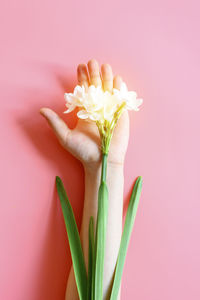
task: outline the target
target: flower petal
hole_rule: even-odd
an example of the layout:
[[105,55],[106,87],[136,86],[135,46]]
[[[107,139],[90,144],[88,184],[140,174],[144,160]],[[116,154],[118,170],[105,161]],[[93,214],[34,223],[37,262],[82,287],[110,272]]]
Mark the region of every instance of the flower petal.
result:
[[80,110],[79,112],[78,110],[77,116],[81,119],[87,119],[89,116],[88,112],[84,110]]
[[122,104],[124,101],[126,104],[125,109],[138,111],[139,109],[138,107],[142,104],[143,100],[141,99],[137,99],[137,93],[134,91],[128,91],[128,89],[125,82],[122,82],[120,90],[113,88],[112,93],[108,91],[104,91],[101,86],[95,87],[94,85],[90,85],[87,91],[86,91],[84,86],[77,85],[74,89],[73,93],[65,93],[64,97],[67,103],[66,104],[67,110],[63,113],[69,113],[77,107],[83,108],[77,112],[77,116],[82,119],[90,119],[94,121],[98,121],[103,124],[106,120],[110,122],[113,118],[116,111]]

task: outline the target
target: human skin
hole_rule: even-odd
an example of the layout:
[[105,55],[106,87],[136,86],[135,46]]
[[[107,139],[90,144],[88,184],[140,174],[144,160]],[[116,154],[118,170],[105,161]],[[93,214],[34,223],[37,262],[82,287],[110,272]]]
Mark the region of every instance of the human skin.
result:
[[[62,146],[73,155],[82,162],[85,174],[85,189],[83,213],[80,235],[86,266],[88,266],[88,229],[90,216],[94,217],[95,226],[98,206],[98,193],[101,171],[101,144],[98,129],[95,122],[83,120],[79,119],[77,125],[73,130],[69,129],[66,123],[54,111],[49,108],[41,108],[40,112],[48,122]],[[108,156],[107,175],[107,182],[109,194],[107,231],[106,240],[103,289],[103,300],[108,300],[110,295],[111,287],[121,239],[122,231],[123,201],[124,175],[124,161],[128,143],[129,135],[129,119],[128,112],[124,111],[117,123],[111,142]],[[113,87],[119,89],[122,82],[121,76],[117,75],[113,77],[112,69],[109,64],[101,64],[101,71],[98,63],[95,59],[91,59],[87,64],[79,64],[77,68],[77,79],[79,85],[84,85],[86,89],[91,85],[101,85],[104,90],[112,91]],[[79,300],[74,274],[73,265],[69,274],[66,291],[65,300]],[[117,299],[120,300],[121,285]]]

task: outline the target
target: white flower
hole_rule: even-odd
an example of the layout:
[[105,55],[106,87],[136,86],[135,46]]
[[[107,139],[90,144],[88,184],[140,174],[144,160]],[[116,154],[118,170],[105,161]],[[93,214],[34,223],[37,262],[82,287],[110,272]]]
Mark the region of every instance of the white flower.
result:
[[109,148],[110,143],[114,128],[124,109],[138,111],[141,104],[142,104],[143,100],[137,98],[136,92],[128,90],[126,85],[124,81],[121,85],[120,90],[113,88],[112,93],[103,90],[101,86],[95,87],[94,85],[90,85],[87,92],[82,84],[82,86],[77,85],[74,89],[73,93],[65,93],[64,98],[65,96],[67,110],[63,113],[69,113],[77,107],[81,108],[76,115],[81,119],[89,119],[96,122],[101,138],[102,149],[102,153],[108,154]]
[[138,107],[143,103],[143,99],[138,99],[137,97],[137,93],[134,91],[128,91],[127,87],[124,81],[121,85],[121,86],[120,90],[113,88],[113,94],[119,99],[123,102],[126,102],[126,108],[129,110],[133,110],[138,111],[139,109]]
[[82,119],[86,119],[88,118],[94,121],[99,122],[103,124],[105,121],[111,122],[113,119],[115,113],[122,105],[124,102],[123,109],[133,110],[138,111],[139,109],[138,107],[142,104],[143,100],[141,99],[137,99],[137,94],[133,91],[129,91],[124,81],[121,85],[120,90],[113,88],[112,93],[103,90],[101,86],[95,87],[94,85],[90,85],[87,92],[82,84],[82,86],[77,85],[74,89],[73,93],[65,93],[66,106],[68,109],[63,113],[68,113],[72,111],[77,107],[83,108],[77,112],[77,116]]

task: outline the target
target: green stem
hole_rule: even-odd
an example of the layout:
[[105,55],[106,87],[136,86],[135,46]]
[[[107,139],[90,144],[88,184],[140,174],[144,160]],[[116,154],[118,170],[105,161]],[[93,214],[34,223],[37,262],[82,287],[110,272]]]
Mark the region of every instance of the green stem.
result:
[[108,191],[106,183],[107,162],[107,158],[108,154],[102,153],[101,179],[98,195],[98,208],[96,226],[95,236],[94,255],[94,265],[92,282],[93,284],[92,290],[93,300],[103,300],[103,282],[104,262],[106,235],[107,220],[108,212]]
[[107,165],[107,158],[108,154],[106,154],[102,153],[102,163],[101,178],[101,184],[103,181],[106,182]]

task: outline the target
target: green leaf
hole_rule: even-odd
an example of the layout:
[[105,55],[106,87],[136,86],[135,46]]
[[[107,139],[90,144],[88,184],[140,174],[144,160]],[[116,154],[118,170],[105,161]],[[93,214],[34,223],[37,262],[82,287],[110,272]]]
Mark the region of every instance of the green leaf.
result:
[[92,279],[93,275],[94,257],[94,220],[93,216],[90,217],[89,226],[89,240],[88,257],[88,280],[87,293],[88,297],[87,298],[88,300],[92,300]]
[[133,189],[131,197],[127,211],[122,235],[120,245],[116,267],[115,271],[114,278],[111,295],[110,300],[117,300],[121,280],[123,272],[123,269],[127,252],[129,242],[136,215],[137,210],[141,193],[142,185],[142,177],[138,177],[133,188]]
[[67,232],[69,241],[70,248],[72,259],[77,288],[80,299],[80,300],[84,300],[87,299],[87,276],[84,258],[82,247],[77,226],[71,205],[66,194],[62,181],[60,177],[56,176],[56,185],[61,204],[63,214]]
[[103,283],[104,261],[105,248],[106,238],[106,227],[107,223],[108,205],[108,191],[107,186],[105,181],[102,181],[100,185],[98,196],[98,206],[97,223],[96,227],[95,246],[95,276],[94,274],[95,279],[94,290],[94,299],[97,300],[102,300],[103,298]]

